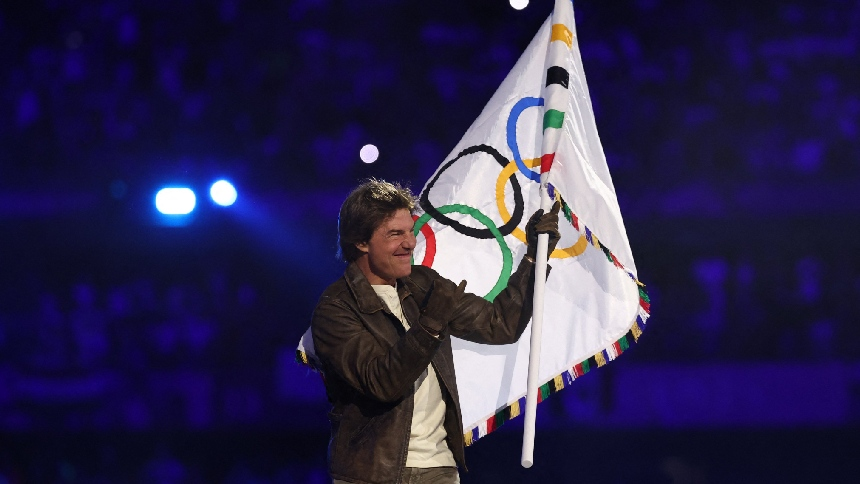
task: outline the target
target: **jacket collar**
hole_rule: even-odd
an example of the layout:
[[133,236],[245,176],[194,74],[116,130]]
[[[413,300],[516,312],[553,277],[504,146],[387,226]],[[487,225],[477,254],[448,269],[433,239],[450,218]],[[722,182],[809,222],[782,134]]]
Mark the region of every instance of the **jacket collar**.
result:
[[[344,276],[346,282],[357,303],[359,310],[365,313],[372,313],[381,310],[389,312],[387,307],[373,289],[371,285],[359,267],[354,263],[349,263],[346,269]],[[411,293],[407,285],[403,279],[397,279],[398,294],[401,301]]]

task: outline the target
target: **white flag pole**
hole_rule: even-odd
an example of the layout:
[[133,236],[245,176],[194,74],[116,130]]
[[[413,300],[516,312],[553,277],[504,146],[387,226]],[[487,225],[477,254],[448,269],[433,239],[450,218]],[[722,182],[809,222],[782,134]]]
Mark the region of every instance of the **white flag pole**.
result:
[[[534,464],[533,455],[537,400],[539,388],[541,383],[539,374],[544,303],[544,293],[548,255],[548,246],[549,234],[539,234],[536,259],[532,322],[531,327],[529,361],[523,443],[521,461],[522,467],[529,468]],[[548,47],[545,64],[547,68],[564,64],[568,54],[573,35],[565,24],[573,26],[573,16],[571,0],[555,0],[552,16],[553,31],[552,38]],[[552,160],[555,155],[559,138],[556,125],[548,132],[545,123],[541,145],[543,156],[549,156],[549,165],[545,169],[542,156],[540,183],[540,207],[546,214],[551,208],[554,200],[550,197],[547,186]],[[545,109],[564,113],[569,94],[566,80],[561,88],[554,82],[545,84],[543,96],[546,100]],[[561,35],[557,36],[555,29],[556,23],[561,27]],[[566,30],[569,37],[562,35]]]
[[[534,461],[533,457],[537,401],[537,397],[540,385],[539,373],[544,302],[544,290],[546,279],[547,257],[549,234],[539,234],[535,265],[535,281],[533,299],[533,308],[530,341],[529,364],[527,382],[526,406],[524,420],[524,431],[521,464],[524,468],[530,468]],[[551,209],[553,200],[549,196],[547,188],[547,180],[549,173],[541,173],[541,208],[546,213]]]

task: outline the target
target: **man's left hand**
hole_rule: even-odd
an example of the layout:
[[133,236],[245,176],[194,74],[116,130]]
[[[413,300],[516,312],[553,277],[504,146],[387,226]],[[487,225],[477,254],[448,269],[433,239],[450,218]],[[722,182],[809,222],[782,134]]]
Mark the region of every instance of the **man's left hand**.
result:
[[548,260],[554,250],[560,238],[560,233],[558,227],[558,214],[560,210],[560,201],[555,201],[549,213],[544,213],[543,209],[537,210],[530,218],[526,226],[527,245],[528,245],[526,256],[531,258],[534,262],[536,256],[538,235],[544,233],[549,234],[547,257]]

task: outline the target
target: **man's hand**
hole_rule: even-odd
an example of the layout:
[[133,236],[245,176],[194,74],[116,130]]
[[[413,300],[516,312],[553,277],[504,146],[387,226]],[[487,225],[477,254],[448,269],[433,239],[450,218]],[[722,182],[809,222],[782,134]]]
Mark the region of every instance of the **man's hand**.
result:
[[560,238],[560,233],[558,227],[558,214],[560,210],[560,201],[555,201],[549,213],[544,214],[543,209],[537,210],[531,217],[526,225],[527,251],[526,256],[534,262],[537,252],[537,248],[538,234],[544,233],[549,234],[548,248],[547,253],[548,260]]
[[441,284],[437,286],[435,280],[431,285],[422,302],[420,308],[421,316],[419,322],[428,332],[434,336],[438,336],[444,332],[461,296],[464,292],[466,282],[464,279],[457,287],[453,289],[447,284]]

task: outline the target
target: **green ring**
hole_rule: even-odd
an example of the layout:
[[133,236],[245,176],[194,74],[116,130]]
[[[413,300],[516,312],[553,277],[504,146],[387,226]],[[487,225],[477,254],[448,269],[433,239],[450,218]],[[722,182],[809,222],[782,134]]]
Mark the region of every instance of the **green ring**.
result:
[[[506,287],[512,271],[513,262],[511,252],[501,233],[491,219],[483,214],[478,209],[460,204],[452,204],[436,208],[440,213],[445,214],[455,212],[470,216],[486,226],[493,235],[499,244],[503,258],[503,264],[501,273],[496,283],[490,291],[483,298],[491,302]],[[433,217],[426,213],[416,220],[413,233],[417,236],[421,227],[425,224]],[[414,257],[412,262],[414,265]]]

